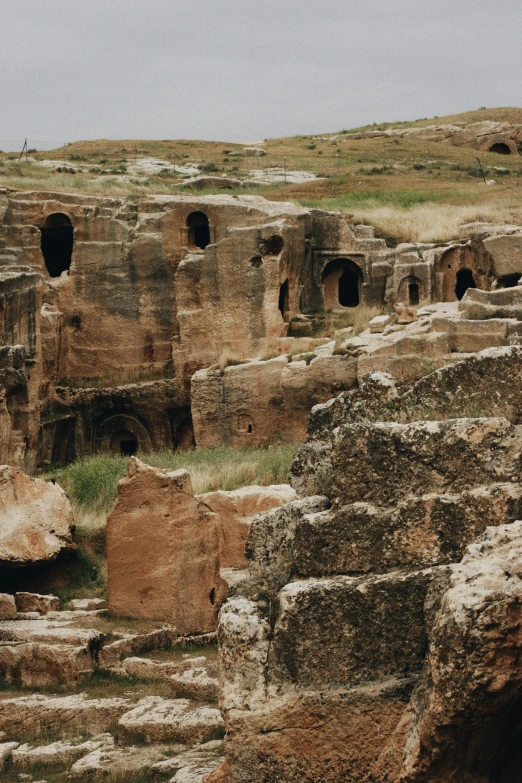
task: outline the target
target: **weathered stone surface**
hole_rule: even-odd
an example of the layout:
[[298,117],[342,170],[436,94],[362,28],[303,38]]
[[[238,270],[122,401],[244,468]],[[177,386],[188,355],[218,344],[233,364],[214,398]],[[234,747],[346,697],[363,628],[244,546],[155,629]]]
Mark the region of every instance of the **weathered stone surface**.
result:
[[0,676],[6,681],[33,687],[58,684],[63,685],[72,685],[81,678],[91,673],[95,665],[95,651],[83,646],[73,646],[65,644],[50,644],[40,643],[18,644],[0,643]]
[[447,568],[440,568],[408,572],[396,571],[386,575],[357,578],[342,576],[326,579],[310,579],[287,584],[278,594],[279,612],[275,623],[270,651],[267,676],[270,683],[287,682],[301,688],[345,687],[419,669],[423,661],[430,619],[425,616],[425,603],[428,591],[435,582],[439,590],[444,586]]
[[47,745],[33,746],[29,744],[20,744],[12,754],[12,766],[18,770],[30,769],[33,765],[44,766],[52,766],[56,764],[71,764],[90,753],[102,747],[109,747],[115,743],[112,735],[107,734],[85,742],[57,741]]
[[203,656],[190,658],[178,662],[170,661],[158,661],[136,657],[125,658],[122,662],[122,667],[129,675],[149,679],[158,679],[163,680],[168,678],[172,675],[203,666],[207,663],[207,659]]
[[162,746],[158,747],[132,747],[118,748],[108,744],[93,750],[83,756],[73,764],[68,774],[68,779],[82,781],[92,777],[110,775],[115,777],[131,775],[148,771],[155,763],[165,757],[167,748]]
[[0,625],[0,641],[15,642],[39,642],[47,644],[64,644],[85,646],[94,652],[99,651],[104,637],[102,633],[93,629],[71,627],[59,621],[43,618],[35,613],[31,619],[3,621]]
[[408,738],[401,780],[412,782],[460,780],[515,780],[520,768],[520,751],[517,738],[518,722],[517,708],[522,684],[519,662],[522,645],[522,629],[520,608],[522,603],[521,561],[522,553],[522,521],[489,530],[481,541],[470,546],[461,564],[453,566],[449,588],[444,597],[430,640],[426,677],[413,700],[414,714]]
[[123,715],[118,724],[119,735],[122,741],[129,743],[138,740],[148,743],[173,742],[183,742],[189,744],[201,743],[215,738],[223,730],[223,721],[218,709],[207,707],[199,707],[194,709],[186,699],[167,700],[160,697],[152,696],[145,698],[133,709]]
[[129,459],[127,475],[118,484],[118,501],[114,510],[107,519],[107,545],[109,604],[112,612],[120,616],[146,617],[173,623],[179,634],[211,631],[216,627],[218,609],[224,593],[224,586],[219,575],[219,545],[215,519],[205,506],[194,497],[189,475],[186,471],[170,471],[152,468],[133,457]]
[[468,289],[459,304],[459,309],[468,320],[484,320],[492,318],[513,318],[522,321],[522,285],[508,288],[491,291],[485,291],[478,289]]
[[250,570],[267,580],[276,579],[282,585],[297,577],[316,577],[340,574],[380,573],[398,568],[428,566],[458,561],[466,549],[488,526],[512,522],[522,517],[522,484],[491,484],[460,493],[427,495],[401,500],[393,508],[382,508],[372,503],[360,502],[327,510],[330,502],[325,498],[307,498],[261,516],[255,520],[248,537],[247,552],[252,561]]
[[172,690],[172,695],[176,698],[184,698],[210,702],[217,700],[218,690],[217,671],[211,672],[208,668],[192,668],[182,673],[171,676],[169,680]]
[[492,256],[496,275],[499,277],[516,274],[522,275],[522,233],[516,233],[508,235],[496,235],[484,238],[483,243],[486,250]]
[[15,600],[13,595],[8,594],[4,593],[0,593],[0,620],[10,619],[16,617],[17,610]]
[[181,752],[165,760],[155,764],[149,769],[153,777],[176,773],[171,780],[178,781],[201,781],[203,775],[216,769],[221,763],[223,759],[223,741],[214,740]]
[[70,603],[74,611],[95,611],[105,609],[108,607],[107,603],[104,599],[98,598],[87,598],[83,599],[72,599]]
[[222,568],[242,568],[247,564],[244,552],[245,542],[253,517],[259,513],[278,507],[286,505],[297,497],[295,490],[288,485],[273,485],[271,486],[249,486],[233,491],[221,491],[211,492],[198,496],[199,500],[211,509],[217,516],[220,546],[220,564]]
[[61,553],[75,548],[72,539],[73,517],[69,502],[63,490],[57,485],[30,478],[20,471],[6,466],[0,466],[0,561],[5,565],[17,566],[53,560]]
[[45,615],[52,611],[61,611],[61,606],[60,600],[57,596],[49,595],[42,595],[34,593],[22,592],[16,592],[15,597],[16,607],[19,612],[36,612],[40,614]]
[[360,501],[376,502],[383,506],[390,505],[410,495],[420,495],[429,492],[457,492],[494,482],[515,481],[519,475],[522,453],[522,429],[500,418],[455,419],[442,422],[432,421],[407,424],[386,423],[342,425],[333,432],[331,448],[327,450],[307,443],[298,452],[292,468],[292,484],[302,494],[323,494],[335,499],[336,506]]
[[42,736],[54,735],[60,737],[74,736],[82,733],[97,734],[104,731],[132,707],[132,703],[126,698],[90,699],[84,694],[55,697],[45,695],[33,695],[0,700],[0,731],[5,731],[8,737],[19,738],[29,735]]

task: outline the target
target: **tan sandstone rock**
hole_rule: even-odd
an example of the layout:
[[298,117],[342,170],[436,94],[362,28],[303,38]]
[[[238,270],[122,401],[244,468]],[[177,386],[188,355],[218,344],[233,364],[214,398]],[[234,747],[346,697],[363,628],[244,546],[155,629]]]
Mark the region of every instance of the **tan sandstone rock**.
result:
[[15,600],[13,595],[8,594],[4,593],[0,593],[0,620],[10,619],[16,616],[17,610]]
[[224,584],[219,575],[219,544],[215,518],[193,493],[189,474],[185,470],[169,471],[150,467],[133,457],[129,459],[127,475],[118,484],[118,502],[107,520],[107,544],[109,607],[115,615],[150,618],[173,623],[180,635],[214,630],[217,622],[217,612],[224,593]]
[[97,734],[105,730],[134,705],[126,698],[88,699],[85,694],[55,697],[39,694],[0,700],[0,731],[5,731],[8,737],[19,738],[32,734],[38,736],[46,736],[53,734],[59,737],[75,736],[82,733]]
[[0,466],[0,563],[12,565],[22,565],[53,560],[61,553],[75,548],[72,540],[73,516],[69,502],[64,492],[59,486],[37,479],[30,478],[20,471],[8,466]]
[[120,741],[128,743],[138,740],[145,743],[174,742],[181,742],[189,744],[201,743],[215,738],[223,729],[223,721],[219,710],[209,707],[192,708],[189,701],[185,699],[175,699],[169,700],[154,696],[143,698],[136,707],[123,715],[118,724]]
[[244,552],[246,538],[253,518],[256,514],[285,505],[298,497],[295,491],[289,484],[266,486],[249,486],[233,491],[215,491],[198,496],[198,499],[211,509],[217,516],[220,544],[220,562],[222,568],[243,568],[247,563]]

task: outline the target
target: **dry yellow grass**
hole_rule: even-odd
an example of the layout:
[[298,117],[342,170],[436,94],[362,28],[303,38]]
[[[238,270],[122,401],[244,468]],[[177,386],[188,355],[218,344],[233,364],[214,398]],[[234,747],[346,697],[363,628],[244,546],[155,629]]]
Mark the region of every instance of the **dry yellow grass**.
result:
[[401,242],[442,242],[450,240],[458,236],[458,229],[461,225],[477,221],[502,224],[512,222],[516,224],[522,223],[522,207],[512,207],[508,204],[500,203],[458,206],[432,203],[420,204],[406,209],[398,207],[378,207],[371,209],[353,211],[355,222],[367,223],[374,226],[379,235]]

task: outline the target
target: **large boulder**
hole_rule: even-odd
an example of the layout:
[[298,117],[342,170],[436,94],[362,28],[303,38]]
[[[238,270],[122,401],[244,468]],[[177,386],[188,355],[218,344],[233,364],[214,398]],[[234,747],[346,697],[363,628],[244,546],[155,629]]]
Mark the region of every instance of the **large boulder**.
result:
[[114,615],[156,619],[174,624],[179,634],[203,633],[216,629],[217,611],[226,589],[219,575],[219,542],[215,516],[194,495],[189,474],[185,470],[171,471],[151,467],[132,456],[128,463],[127,475],[119,482],[117,504],[107,520],[107,551],[109,606]]
[[57,485],[38,479],[31,478],[15,468],[5,465],[0,467],[0,564],[4,566],[22,566],[52,561],[62,554],[75,549],[72,539],[74,520],[70,504],[64,491]]

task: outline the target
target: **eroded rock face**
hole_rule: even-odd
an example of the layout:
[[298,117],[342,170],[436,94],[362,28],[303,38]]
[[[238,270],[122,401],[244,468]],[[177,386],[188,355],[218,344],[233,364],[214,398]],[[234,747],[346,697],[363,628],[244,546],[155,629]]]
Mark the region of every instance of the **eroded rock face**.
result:
[[425,678],[413,699],[414,714],[407,741],[402,780],[409,783],[453,781],[515,781],[520,771],[521,753],[517,737],[520,729],[519,705],[522,694],[520,659],[522,651],[522,521],[489,530],[481,541],[470,546],[461,564],[453,566],[449,587],[444,597],[431,637]]
[[107,548],[109,603],[111,611],[117,615],[162,620],[174,624],[179,634],[202,633],[214,630],[217,622],[217,613],[225,588],[219,574],[219,544],[215,516],[194,496],[189,475],[186,471],[170,471],[153,468],[133,457],[129,459],[127,475],[118,484],[118,502],[107,520]]
[[[478,765],[469,772],[465,766],[475,747],[462,728],[463,745],[454,753],[462,726],[482,726],[480,738],[487,735],[487,709],[473,717],[474,701],[462,720],[453,717],[443,700],[456,701],[453,684],[482,675],[487,663],[486,689],[492,681],[496,696],[503,688],[496,671],[518,660],[518,608],[503,612],[504,582],[513,568],[503,565],[493,580],[489,569],[476,590],[466,557],[461,566],[455,565],[485,530],[516,530],[522,509],[521,468],[522,428],[503,416],[421,421],[370,421],[384,408],[392,418],[409,411],[391,378],[375,375],[359,394],[345,395],[313,411],[309,440],[300,448],[293,466],[293,483],[300,494],[315,493],[257,516],[250,529],[246,546],[250,575],[221,610],[218,633],[220,645],[220,701],[227,731],[227,761],[232,783],[298,782],[389,783],[441,781],[497,783],[496,772],[481,777]],[[481,626],[478,612],[460,611],[462,629],[454,632],[445,604],[456,590],[459,568],[466,569],[457,588],[481,607],[489,590],[499,604],[501,617],[489,613],[482,630],[493,647],[486,647],[476,673],[460,662]],[[476,361],[469,373],[460,368],[466,387],[483,369],[488,385],[505,362],[516,380],[519,375],[519,349],[499,349],[495,355]],[[422,388],[435,399],[443,371]],[[421,387],[408,398],[415,411],[423,400]],[[518,704],[513,696],[508,708],[512,722]],[[407,757],[412,761],[401,771],[408,733]],[[428,648],[431,679],[424,674]],[[447,674],[439,695],[440,669]],[[497,632],[501,636],[499,659],[496,655]],[[505,751],[496,749],[496,763]],[[517,778],[498,777],[504,783]]]
[[5,566],[19,566],[52,561],[65,552],[75,549],[72,539],[72,532],[74,521],[70,505],[64,491],[57,485],[28,477],[22,472],[8,466],[0,466],[0,563]]
[[248,486],[232,491],[218,491],[206,493],[197,497],[217,516],[220,547],[220,563],[222,568],[243,568],[247,563],[244,552],[246,539],[253,518],[258,514],[273,508],[281,507],[296,499],[297,495],[294,489],[288,485],[274,485],[270,486]]
[[325,494],[335,499],[336,505],[360,501],[375,502],[386,507],[408,496],[434,492],[459,491],[489,483],[516,480],[520,474],[522,454],[522,429],[501,418],[478,418],[441,421],[415,422],[407,425],[385,422],[340,425],[332,434],[331,447],[327,450],[306,443],[298,452],[292,470],[292,484],[301,493]]

